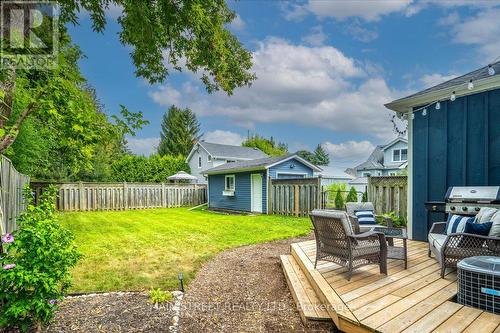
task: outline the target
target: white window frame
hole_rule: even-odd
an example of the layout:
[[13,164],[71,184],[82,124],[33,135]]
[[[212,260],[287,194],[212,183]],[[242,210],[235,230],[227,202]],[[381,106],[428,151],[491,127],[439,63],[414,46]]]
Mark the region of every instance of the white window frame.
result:
[[212,156],[211,155],[207,155],[207,162],[211,162],[212,160]]
[[[406,162],[408,159],[408,149],[406,148],[403,148],[399,149],[393,149],[392,152],[392,162]],[[406,150],[406,159],[402,159],[402,151],[405,150]],[[395,153],[398,152],[399,159],[395,159]]]
[[202,157],[200,156],[198,156],[198,168],[202,168]]
[[[225,175],[224,180],[224,192],[233,192],[234,194],[236,186],[235,181],[235,175]],[[233,185],[232,188],[228,188],[227,185],[228,184],[227,181],[229,179],[233,179],[232,184]]]

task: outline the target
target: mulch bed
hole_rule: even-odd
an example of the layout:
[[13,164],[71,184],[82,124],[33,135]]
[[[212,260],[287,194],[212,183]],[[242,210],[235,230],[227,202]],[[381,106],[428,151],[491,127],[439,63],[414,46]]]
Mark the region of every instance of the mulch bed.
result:
[[66,299],[62,304],[52,324],[47,328],[47,332],[55,333],[64,332],[169,332],[169,327],[173,316],[170,302],[157,308],[149,302],[149,297],[144,293],[111,293],[98,295],[70,298]]
[[301,321],[290,293],[280,264],[279,255],[289,253],[289,244],[306,238],[279,241],[242,247],[223,252],[206,264],[197,274],[195,280],[191,282],[183,300],[181,313],[180,332],[322,332],[332,332],[334,326],[330,323],[320,323],[304,326]]

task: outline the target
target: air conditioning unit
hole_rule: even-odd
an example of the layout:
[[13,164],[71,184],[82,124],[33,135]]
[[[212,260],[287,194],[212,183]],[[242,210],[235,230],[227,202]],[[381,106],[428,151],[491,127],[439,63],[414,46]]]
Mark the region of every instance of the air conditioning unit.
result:
[[500,257],[488,256],[478,256],[466,258],[457,264],[458,284],[458,289],[457,302],[464,305],[484,310],[490,312],[500,314]]

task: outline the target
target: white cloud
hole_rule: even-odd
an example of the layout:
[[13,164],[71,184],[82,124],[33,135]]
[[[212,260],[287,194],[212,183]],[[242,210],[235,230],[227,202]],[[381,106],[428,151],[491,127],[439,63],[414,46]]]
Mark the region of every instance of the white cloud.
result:
[[431,74],[427,74],[423,76],[420,80],[424,87],[427,88],[431,87],[444,82],[452,79],[458,76],[459,75],[453,74],[443,75],[438,73],[435,73]]
[[205,94],[201,87],[188,84],[177,90],[167,86],[150,94],[157,103],[170,99],[171,95],[180,96],[180,105],[189,107],[200,116],[224,116],[237,125],[252,128],[258,123],[285,123],[289,122],[307,126],[319,127],[341,132],[360,133],[381,140],[386,140],[393,136],[391,124],[389,118],[390,112],[382,105],[399,96],[400,92],[392,91],[374,68],[346,56],[339,50],[331,46],[310,47],[292,44],[282,39],[270,38],[262,42],[253,54],[254,69],[258,78],[251,87],[238,89],[229,97],[221,92],[210,95]]
[[323,147],[329,154],[333,163],[338,163],[343,164],[347,161],[348,162],[357,162],[366,160],[376,147],[371,142],[366,140],[362,141],[356,141],[352,140],[337,144],[329,142],[328,141],[322,144]]
[[345,29],[346,33],[350,34],[353,38],[362,42],[367,43],[372,41],[378,38],[378,34],[376,31],[370,30],[361,26],[358,20],[356,20],[352,23],[347,25]]
[[160,137],[140,138],[131,137],[133,138],[127,138],[127,146],[133,154],[140,155],[148,156],[154,153],[156,153],[158,145],[160,141]]
[[229,27],[237,31],[240,31],[244,29],[246,25],[245,21],[243,20],[239,14],[237,14],[233,21],[229,24]]
[[306,4],[302,5],[289,6],[284,8],[285,18],[290,20],[301,19],[309,13],[311,13],[321,18],[333,17],[339,20],[344,20],[351,17],[358,17],[368,21],[377,21],[383,16],[395,12],[400,12],[406,9],[413,0],[394,0],[372,1],[346,0],[326,1],[315,1],[309,0]]
[[500,8],[498,8],[481,10],[477,15],[452,22],[451,29],[453,41],[460,44],[476,46],[481,57],[480,61],[486,63],[492,61],[495,57],[500,56]]
[[303,41],[310,45],[315,46],[319,46],[323,45],[328,36],[324,33],[322,27],[320,26],[316,26],[311,29],[311,33],[308,35],[303,37],[302,40]]
[[178,90],[168,85],[160,86],[157,91],[151,92],[149,94],[152,99],[158,104],[162,106],[179,105],[181,98],[181,94]]
[[242,136],[237,133],[229,131],[220,130],[217,130],[206,133],[203,137],[203,139],[208,142],[239,146],[245,140]]
[[117,19],[123,12],[123,7],[114,3],[111,3],[105,10],[106,16],[113,19]]

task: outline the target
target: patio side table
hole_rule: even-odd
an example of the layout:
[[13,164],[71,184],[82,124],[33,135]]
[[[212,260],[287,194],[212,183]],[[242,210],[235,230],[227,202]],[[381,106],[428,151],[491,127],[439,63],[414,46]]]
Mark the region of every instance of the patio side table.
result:
[[[405,228],[385,227],[375,227],[370,230],[377,232],[383,233],[388,240],[387,253],[387,258],[389,259],[404,260],[404,268],[407,269],[407,232]],[[392,239],[401,239],[403,243],[403,246],[394,246]]]

